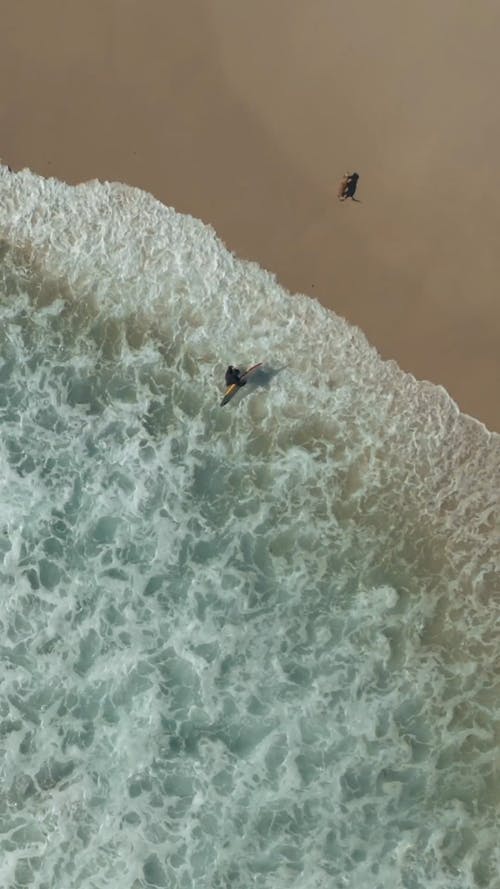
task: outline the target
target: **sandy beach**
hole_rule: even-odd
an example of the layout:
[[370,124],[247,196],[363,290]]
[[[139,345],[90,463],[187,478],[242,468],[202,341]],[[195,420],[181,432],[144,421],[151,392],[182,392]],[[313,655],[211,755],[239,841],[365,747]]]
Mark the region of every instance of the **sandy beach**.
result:
[[[162,202],[209,222],[232,251],[271,270],[290,291],[311,294],[362,329],[384,358],[392,358],[417,377],[444,385],[463,410],[500,431],[500,307],[499,192],[495,185],[500,146],[497,94],[500,77],[500,6],[496,0],[424,0],[410,5],[388,0],[312,0],[86,0],[29,0],[3,7],[0,43],[1,121],[0,155],[15,171],[24,167],[74,183],[94,178],[122,181],[153,192]],[[346,169],[359,171],[358,203],[336,201],[337,182]]]

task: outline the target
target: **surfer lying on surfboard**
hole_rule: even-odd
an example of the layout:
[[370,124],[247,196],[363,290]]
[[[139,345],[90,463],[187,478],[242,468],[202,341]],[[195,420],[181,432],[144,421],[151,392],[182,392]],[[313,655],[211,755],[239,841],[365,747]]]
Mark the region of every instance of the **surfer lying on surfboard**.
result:
[[252,366],[243,372],[239,368],[229,365],[225,373],[226,391],[221,402],[221,406],[225,405],[241,387],[245,385],[249,376],[256,370],[262,366],[262,362]]

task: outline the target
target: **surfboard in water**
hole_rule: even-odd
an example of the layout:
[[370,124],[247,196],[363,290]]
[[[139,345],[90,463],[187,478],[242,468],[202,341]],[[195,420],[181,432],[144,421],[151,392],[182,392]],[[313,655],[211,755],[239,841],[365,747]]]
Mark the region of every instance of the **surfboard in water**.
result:
[[[223,406],[229,402],[236,392],[241,386],[233,382],[226,390],[220,404]],[[262,366],[262,362],[261,362],[254,365],[249,368],[241,375],[240,380],[246,380],[250,374],[258,368]]]

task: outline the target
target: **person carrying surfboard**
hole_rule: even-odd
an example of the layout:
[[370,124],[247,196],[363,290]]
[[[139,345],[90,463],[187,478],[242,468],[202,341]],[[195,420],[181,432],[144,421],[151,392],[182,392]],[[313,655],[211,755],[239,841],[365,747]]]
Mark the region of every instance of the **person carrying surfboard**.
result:
[[354,197],[359,179],[359,174],[356,172],[352,173],[346,172],[340,182],[337,194],[339,200],[344,201],[349,198],[356,201],[358,200]]

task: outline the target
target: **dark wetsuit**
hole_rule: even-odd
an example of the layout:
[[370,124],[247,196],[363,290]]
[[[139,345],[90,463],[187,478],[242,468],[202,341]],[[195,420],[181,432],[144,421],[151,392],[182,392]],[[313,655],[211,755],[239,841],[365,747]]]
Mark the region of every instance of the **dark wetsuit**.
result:
[[225,374],[225,378],[226,386],[229,386],[235,384],[239,387],[245,385],[246,381],[241,379],[241,371],[237,368],[230,365],[227,369]]
[[359,174],[354,173],[349,176],[344,192],[344,199],[350,198],[353,199],[355,194],[359,178]]

